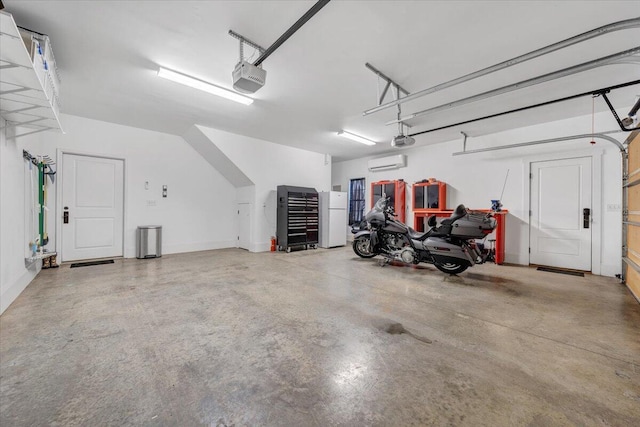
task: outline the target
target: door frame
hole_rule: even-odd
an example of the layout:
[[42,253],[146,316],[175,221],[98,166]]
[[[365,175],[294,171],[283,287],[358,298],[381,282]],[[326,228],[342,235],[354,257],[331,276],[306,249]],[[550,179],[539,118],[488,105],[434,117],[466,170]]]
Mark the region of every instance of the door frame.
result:
[[[253,212],[253,204],[250,202],[236,202],[236,210],[238,211],[238,215],[236,217],[236,228],[238,237],[236,241],[236,248],[245,249],[248,251],[251,251],[252,244],[251,237],[252,226]],[[244,248],[240,247],[240,243],[239,239],[241,224],[239,213],[240,205],[247,205],[249,214],[249,228],[247,232],[248,238],[248,248]]]
[[123,163],[123,213],[122,246],[123,259],[134,256],[127,256],[126,249],[127,212],[128,208],[127,199],[127,179],[128,173],[127,166],[127,162],[125,158],[121,157],[93,153],[67,149],[62,149],[58,148],[56,155],[57,177],[55,185],[56,193],[56,204],[55,208],[56,228],[56,237],[55,248],[59,259],[63,260],[62,251],[62,187],[61,183],[64,178],[63,173],[63,157],[65,154],[115,160],[121,160]]
[[[531,209],[531,182],[530,178],[531,168],[531,163],[549,161],[588,157],[591,158],[592,176],[591,193],[592,207],[591,205],[592,220],[597,219],[597,226],[592,227],[591,256],[591,272],[597,275],[601,274],[602,229],[603,225],[602,220],[603,216],[602,211],[602,157],[605,152],[604,149],[595,150],[591,149],[583,149],[585,150],[566,151],[530,156],[523,160],[523,201],[522,205],[526,207],[524,215],[527,226],[526,241],[526,247],[530,249],[531,222],[529,213]],[[530,264],[530,254],[526,252],[527,263]]]

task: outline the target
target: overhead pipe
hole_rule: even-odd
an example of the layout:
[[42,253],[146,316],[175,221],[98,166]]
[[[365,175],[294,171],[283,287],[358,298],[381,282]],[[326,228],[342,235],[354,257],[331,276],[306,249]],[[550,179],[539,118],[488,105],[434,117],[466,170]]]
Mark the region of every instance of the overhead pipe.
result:
[[633,81],[597,90],[586,92],[536,104],[506,111],[459,122],[452,124],[417,132],[407,135],[413,137],[419,135],[433,132],[457,126],[484,120],[531,109],[553,104],[570,100],[586,96],[592,96],[607,90],[613,90],[630,86],[640,84],[640,80],[635,80]]
[[593,134],[584,134],[561,137],[532,141],[521,143],[513,144],[469,150],[458,152],[451,154],[454,156],[462,155],[501,150],[505,149],[518,148],[549,143],[588,138],[599,138],[610,142],[617,146],[622,153],[626,153],[624,145],[614,138],[604,133],[597,133]]
[[564,40],[530,52],[494,65],[435,86],[419,91],[407,96],[370,109],[363,112],[364,116],[413,100],[474,79],[490,74],[521,63],[553,52],[611,32],[640,27],[640,17],[638,17],[609,24],[586,32]]
[[418,117],[438,112],[457,107],[510,92],[571,75],[601,66],[607,65],[618,59],[634,55],[640,53],[640,46],[594,60],[536,77],[488,91],[472,96],[444,104],[414,113],[386,123],[386,125],[396,124],[399,121],[406,121]]
[[331,0],[319,0],[297,21],[270,46],[262,53],[252,65],[258,66],[266,59],[281,45],[309,20]]

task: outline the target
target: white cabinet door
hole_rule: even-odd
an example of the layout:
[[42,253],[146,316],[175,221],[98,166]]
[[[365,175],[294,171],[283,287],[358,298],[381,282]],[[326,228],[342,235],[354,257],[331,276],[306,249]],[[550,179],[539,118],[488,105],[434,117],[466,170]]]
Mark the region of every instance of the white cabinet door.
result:
[[123,256],[124,160],[64,154],[61,180],[62,188],[62,208],[58,211],[62,213],[62,261]]
[[591,173],[591,157],[567,159],[531,163],[531,199],[530,238],[530,263],[542,265],[591,271],[591,216],[585,221],[584,209],[591,211],[592,178]]

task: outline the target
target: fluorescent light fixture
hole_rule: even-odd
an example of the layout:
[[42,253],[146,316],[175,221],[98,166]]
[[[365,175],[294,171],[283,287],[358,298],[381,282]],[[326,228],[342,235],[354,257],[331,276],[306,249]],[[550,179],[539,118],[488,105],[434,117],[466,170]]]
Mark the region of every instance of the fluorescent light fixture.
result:
[[158,76],[193,88],[237,102],[246,105],[252,104],[254,100],[251,98],[196,78],[161,67],[158,69]]
[[373,141],[358,135],[343,130],[337,133],[338,135],[366,145],[376,145],[376,142]]

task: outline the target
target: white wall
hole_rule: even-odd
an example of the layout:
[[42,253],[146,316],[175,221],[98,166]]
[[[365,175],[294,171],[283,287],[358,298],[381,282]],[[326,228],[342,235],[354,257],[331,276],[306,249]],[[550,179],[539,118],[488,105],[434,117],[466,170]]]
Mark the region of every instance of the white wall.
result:
[[[365,177],[369,196],[371,182],[387,179],[403,179],[410,184],[423,179],[432,177],[447,183],[447,206],[452,209],[461,202],[470,208],[490,208],[490,199],[499,199],[506,172],[510,171],[502,201],[505,209],[509,210],[506,233],[506,263],[528,264],[529,233],[528,214],[529,162],[534,161],[581,156],[594,156],[594,170],[602,170],[602,187],[594,190],[594,201],[600,200],[599,206],[594,206],[593,226],[600,232],[602,238],[600,251],[594,255],[593,273],[611,276],[620,273],[621,233],[621,210],[611,210],[606,206],[621,203],[621,157],[617,148],[609,142],[597,139],[597,145],[591,145],[588,140],[556,143],[530,147],[459,156],[451,156],[455,152],[462,151],[462,139],[424,147],[418,147],[396,151],[407,154],[407,167],[396,170],[377,172],[369,172],[366,165],[371,157],[333,163],[332,184],[348,188],[349,179]],[[589,133],[591,128],[591,115],[577,118],[523,128],[475,138],[471,136],[467,142],[467,149],[511,144],[555,137]],[[596,114],[596,131],[615,130],[617,126],[610,112]],[[413,226],[413,213],[409,207],[406,221]],[[611,135],[622,142],[627,134],[618,133]],[[410,206],[411,189],[406,196]]]
[[[125,214],[124,257],[135,257],[135,231],[138,225],[158,224],[163,226],[163,254],[231,247],[236,245],[235,228],[228,225],[236,222],[235,209],[236,192],[234,187],[197,153],[180,137],[166,134],[67,115],[61,117],[66,134],[49,132],[37,134],[32,137],[38,141],[38,154],[47,154],[56,160],[60,152],[87,154],[125,159]],[[48,196],[49,209],[61,216],[61,209],[56,209],[56,189],[52,188]],[[54,215],[50,216],[49,227],[51,244],[47,247],[56,247],[56,235],[51,236],[51,230],[55,230]],[[162,198],[162,185],[168,185],[168,198]],[[59,175],[55,187],[61,189]],[[145,191],[145,181],[149,181],[149,189]],[[148,201],[155,202],[155,206],[149,206]]]
[[[25,179],[22,149],[32,151],[30,146],[24,140],[11,137],[11,133],[7,134],[7,129],[0,129],[0,314],[4,311],[26,287],[40,270],[42,261],[38,261],[28,268],[25,267],[25,256],[28,252],[28,241],[26,241],[25,204],[30,202],[27,191],[30,185]],[[5,127],[5,121],[0,118],[0,127]]]
[[249,197],[253,200],[244,200],[253,203],[251,241],[251,252],[268,251],[270,246],[270,237],[276,233],[276,210],[275,191],[278,185],[289,185],[314,188],[318,191],[330,191],[331,175],[331,157],[317,153],[281,145],[258,139],[243,136],[201,126],[197,126],[255,185],[252,193],[245,187],[238,190],[238,199]]

